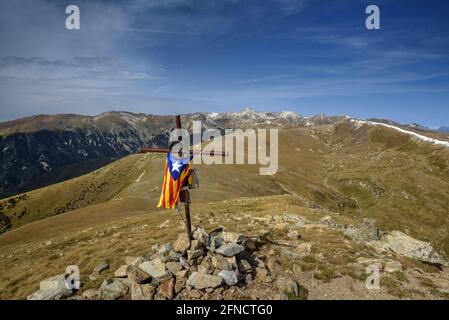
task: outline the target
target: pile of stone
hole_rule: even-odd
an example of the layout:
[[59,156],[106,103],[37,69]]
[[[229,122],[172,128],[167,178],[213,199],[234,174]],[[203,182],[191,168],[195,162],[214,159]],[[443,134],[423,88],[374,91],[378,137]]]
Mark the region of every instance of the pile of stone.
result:
[[[220,295],[224,291],[233,289],[244,290],[246,283],[256,278],[263,283],[272,281],[270,274],[261,258],[256,256],[257,242],[238,233],[226,232],[221,227],[208,234],[201,226],[196,226],[192,233],[193,240],[189,240],[185,233],[181,233],[173,243],[168,243],[161,246],[154,246],[152,252],[144,257],[125,257],[125,264],[116,270],[113,278],[106,278],[98,289],[89,289],[83,292],[80,298],[113,300],[118,299],[147,300],[158,299],[199,299],[206,295]],[[96,268],[90,278],[95,279],[99,277],[100,269],[106,268],[104,264],[100,268]],[[62,295],[55,296],[56,298],[67,297],[68,293],[66,289]],[[32,294],[29,299],[43,297],[43,295]],[[52,299],[48,293],[45,298]]]

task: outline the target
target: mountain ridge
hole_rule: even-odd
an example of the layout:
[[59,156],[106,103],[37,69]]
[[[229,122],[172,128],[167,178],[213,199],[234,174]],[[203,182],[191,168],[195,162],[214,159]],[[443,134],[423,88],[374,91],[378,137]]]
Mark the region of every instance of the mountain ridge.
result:
[[[174,116],[158,115],[120,111],[109,111],[95,116],[87,116],[74,114],[38,115],[0,123],[0,198],[59,182],[89,172],[127,155],[139,152],[142,147],[167,147],[169,134],[175,126]],[[274,126],[280,128],[287,126],[307,127],[333,125],[354,119],[347,116],[333,116],[322,114],[306,117],[292,111],[270,112],[258,112],[249,108],[237,112],[209,113],[197,112],[182,115],[184,127],[190,129],[194,120],[202,121],[203,129],[216,128],[222,131],[228,128],[233,129],[266,126]],[[434,131],[425,131],[419,126],[402,125],[389,120],[377,120],[427,136],[432,139],[449,139]]]

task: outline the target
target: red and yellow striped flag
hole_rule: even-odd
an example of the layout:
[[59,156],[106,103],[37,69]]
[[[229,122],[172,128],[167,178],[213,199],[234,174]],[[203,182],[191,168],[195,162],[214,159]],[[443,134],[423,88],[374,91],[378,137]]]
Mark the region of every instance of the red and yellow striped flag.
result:
[[175,207],[178,201],[181,187],[183,186],[188,174],[189,168],[189,160],[183,159],[178,159],[172,158],[170,152],[169,152],[166,159],[164,178],[161,195],[158,206],[169,209]]

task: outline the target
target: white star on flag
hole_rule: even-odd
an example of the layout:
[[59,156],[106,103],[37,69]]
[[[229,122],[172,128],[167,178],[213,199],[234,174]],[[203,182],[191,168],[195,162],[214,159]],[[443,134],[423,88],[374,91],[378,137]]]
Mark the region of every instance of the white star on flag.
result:
[[179,161],[177,161],[173,163],[172,166],[172,172],[175,171],[180,172],[179,169],[182,165],[181,165]]

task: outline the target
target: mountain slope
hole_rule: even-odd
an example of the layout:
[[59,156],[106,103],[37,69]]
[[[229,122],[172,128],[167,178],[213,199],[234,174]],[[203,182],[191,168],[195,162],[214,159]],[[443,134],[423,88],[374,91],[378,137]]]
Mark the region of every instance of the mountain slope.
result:
[[[385,277],[381,297],[404,297],[418,298],[432,292],[431,298],[443,297],[434,290],[442,285],[446,273],[441,273],[434,267],[394,255],[380,254],[320,222],[329,215],[341,226],[358,225],[366,218],[374,219],[382,231],[398,230],[421,240],[430,241],[439,252],[449,254],[449,218],[446,210],[449,205],[449,152],[447,148],[415,139],[411,136],[388,127],[354,123],[348,119],[334,124],[299,126],[282,126],[279,137],[279,170],[275,176],[258,176],[259,165],[199,165],[201,181],[200,189],[191,191],[193,223],[200,223],[210,230],[219,225],[248,234],[258,234],[269,230],[276,241],[286,238],[277,228],[294,229],[300,219],[307,218],[311,223],[299,229],[303,241],[312,245],[312,257],[295,261],[281,244],[275,248],[281,267],[291,273],[294,263],[300,266],[302,283],[310,284],[311,297],[323,297],[320,288],[328,286],[330,295],[340,298],[344,291],[348,297],[359,298],[373,293],[363,291],[363,274],[365,266],[361,261],[376,259],[380,261],[399,260],[405,268],[402,274]],[[122,264],[122,255],[145,255],[152,244],[170,242],[183,227],[182,220],[176,211],[156,209],[162,181],[163,155],[148,155],[139,154],[126,157],[90,174],[14,197],[17,201],[14,208],[9,207],[9,199],[3,201],[4,214],[11,218],[14,229],[0,235],[1,279],[0,298],[23,297],[36,290],[35,283],[62,270],[69,264],[80,265],[84,288],[99,286],[86,277],[100,260],[109,259],[114,269]],[[19,220],[16,215],[26,207],[27,210]],[[354,294],[347,287],[359,287]],[[58,208],[66,208],[56,215]],[[409,280],[409,284],[401,279],[405,277]]]
[[[259,165],[199,165],[202,188],[192,193],[194,201],[208,202],[219,201],[244,196],[260,196],[288,194],[300,197],[305,206],[338,212],[351,217],[373,217],[387,229],[405,230],[433,242],[449,253],[448,222],[447,208],[449,201],[449,149],[416,140],[411,136],[383,126],[361,125],[348,120],[337,124],[312,127],[287,127],[280,130],[279,143],[279,170],[274,176],[258,176]],[[163,155],[132,155],[94,172],[81,177],[3,200],[0,204],[6,217],[10,219],[13,227],[54,215],[111,201],[120,208],[130,207],[144,211],[155,207],[159,197],[162,179]]]
[[[135,114],[127,112],[107,112],[95,117],[76,115],[41,115],[0,123],[0,197],[4,197],[61,181],[89,172],[126,155],[136,153],[143,147],[167,147],[169,134],[175,125],[174,116],[161,116],[141,114]],[[246,109],[241,112],[214,114],[193,113],[183,116],[183,123],[186,128],[191,128],[193,120],[202,121],[203,129],[214,128],[221,130],[228,128],[243,128],[261,123],[294,124],[300,124],[301,117],[293,112],[269,113],[259,113],[250,109]]]

